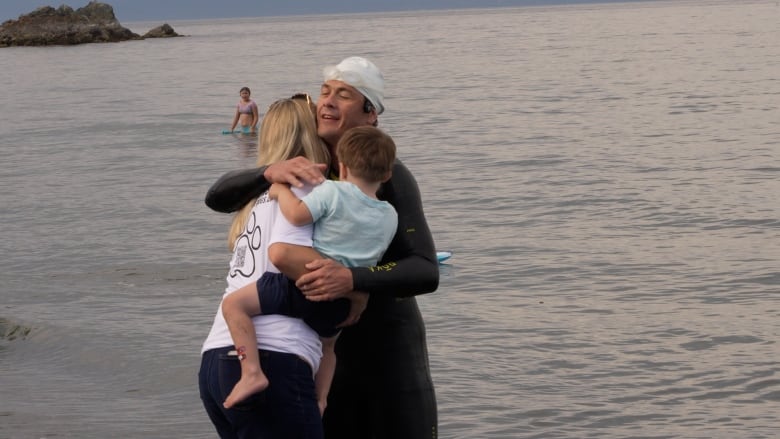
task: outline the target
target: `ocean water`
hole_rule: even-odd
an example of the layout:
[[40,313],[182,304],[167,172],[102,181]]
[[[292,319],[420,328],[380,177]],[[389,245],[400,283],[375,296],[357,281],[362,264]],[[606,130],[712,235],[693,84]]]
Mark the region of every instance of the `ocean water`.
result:
[[[437,390],[441,438],[776,438],[780,429],[780,30],[780,8],[775,1],[672,1],[639,3],[169,22],[185,38],[65,47],[0,49],[0,297],[0,438],[215,438],[198,398],[196,377],[200,350],[223,290],[229,254],[224,240],[231,216],[211,212],[202,202],[207,188],[222,172],[254,164],[254,138],[219,134],[229,126],[240,86],[249,86],[261,108],[296,91],[318,92],[321,68],[355,53],[371,58],[386,72],[388,109],[379,122],[396,140],[401,158],[417,177],[437,247],[455,254],[442,269],[439,291],[418,298],[427,325],[431,367]],[[139,34],[162,23],[122,23]]]

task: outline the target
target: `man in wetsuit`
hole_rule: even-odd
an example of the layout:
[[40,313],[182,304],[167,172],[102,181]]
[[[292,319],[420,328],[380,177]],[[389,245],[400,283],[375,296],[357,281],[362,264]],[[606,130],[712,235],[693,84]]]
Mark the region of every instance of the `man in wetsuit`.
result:
[[[311,300],[334,300],[353,290],[369,293],[368,306],[357,324],[344,329],[336,345],[337,367],[323,420],[326,438],[418,438],[435,439],[438,433],[436,401],[429,369],[424,324],[414,296],[435,291],[438,286],[439,275],[433,240],[423,212],[419,189],[413,176],[400,160],[396,160],[390,180],[383,184],[377,194],[379,198],[392,204],[398,213],[398,230],[378,267],[348,268],[314,253],[304,258],[290,258],[309,262],[305,267],[311,271],[299,278],[297,285]],[[338,168],[334,149],[342,134],[351,127],[377,124],[378,117],[384,110],[384,78],[376,66],[365,58],[349,57],[336,66],[326,67],[316,110],[319,136],[328,144],[333,158],[330,174]],[[209,190],[205,202],[212,209],[223,212],[235,211],[267,188],[270,182],[284,182],[299,186],[305,181],[315,184],[323,180],[322,169],[301,157],[262,168],[231,172],[220,178]],[[287,268],[279,264],[280,271],[287,272]]]

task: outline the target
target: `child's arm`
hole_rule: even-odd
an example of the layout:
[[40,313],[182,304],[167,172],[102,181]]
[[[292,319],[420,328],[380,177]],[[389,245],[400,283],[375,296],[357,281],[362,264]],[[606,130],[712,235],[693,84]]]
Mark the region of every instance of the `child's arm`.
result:
[[252,107],[253,119],[251,125],[251,133],[255,134],[257,126],[257,125],[259,121],[259,113],[257,105],[256,105],[253,100]]
[[238,108],[237,107],[231,126],[230,131],[232,132],[235,128],[238,123],[240,115]]
[[319,368],[315,376],[315,389],[321,416],[322,416],[327,406],[327,398],[332,382],[335,371],[336,361],[336,357],[334,348],[338,335],[326,338],[321,338],[323,355]]
[[313,218],[307,206],[293,193],[288,185],[275,183],[271,187],[269,191],[269,197],[278,201],[281,212],[290,223],[297,226],[309,224],[313,223]]

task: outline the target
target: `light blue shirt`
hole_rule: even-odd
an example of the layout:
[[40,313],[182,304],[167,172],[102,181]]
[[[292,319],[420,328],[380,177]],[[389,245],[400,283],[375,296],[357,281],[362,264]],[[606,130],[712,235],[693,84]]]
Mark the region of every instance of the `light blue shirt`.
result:
[[348,267],[373,266],[379,261],[395,235],[398,222],[397,212],[388,202],[370,198],[352,183],[326,180],[302,199],[309,210],[314,221],[313,246],[316,250]]

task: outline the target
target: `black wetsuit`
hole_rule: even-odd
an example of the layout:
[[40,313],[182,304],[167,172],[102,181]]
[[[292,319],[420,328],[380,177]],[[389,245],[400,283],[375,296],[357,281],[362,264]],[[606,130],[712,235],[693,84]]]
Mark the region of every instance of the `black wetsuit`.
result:
[[[438,287],[439,275],[433,240],[423,212],[419,189],[413,176],[401,162],[396,160],[391,179],[382,185],[377,195],[392,204],[398,213],[398,231],[378,267],[351,267],[354,290],[370,292],[368,306],[357,325],[343,329],[336,346],[337,366],[323,422],[326,438],[362,438],[435,439],[438,434],[436,399],[429,369],[424,324],[414,296],[435,291]],[[217,212],[233,212],[269,188],[263,176],[264,168],[229,172],[219,179],[210,189],[206,197],[206,204]]]

